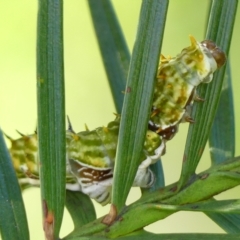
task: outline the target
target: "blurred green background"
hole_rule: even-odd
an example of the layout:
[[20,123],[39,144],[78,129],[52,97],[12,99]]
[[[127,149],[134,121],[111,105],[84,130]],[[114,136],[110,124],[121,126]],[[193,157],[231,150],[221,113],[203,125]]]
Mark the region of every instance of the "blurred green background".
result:
[[[19,137],[15,130],[16,129],[23,133],[32,133],[36,126],[36,29],[37,11],[37,1],[27,0],[15,1],[0,0],[0,125],[4,132],[14,138]],[[114,118],[115,111],[110,91],[102,63],[86,0],[69,0],[64,2],[64,41],[65,67],[66,113],[69,115],[75,131],[83,131],[85,122],[90,129],[105,125]],[[189,44],[188,34],[192,34],[199,41],[204,40],[204,35],[210,0],[171,0],[170,2],[162,49],[162,54],[174,56]],[[154,232],[224,232],[218,226],[203,214],[197,213],[182,212],[173,215],[163,221],[150,225],[147,229]],[[167,146],[167,153],[162,159],[165,172],[166,185],[178,180],[181,164],[188,124],[182,124],[177,135]],[[112,0],[130,50],[133,48],[141,2],[140,0]],[[232,67],[233,85],[235,93],[234,100],[236,113],[235,117],[236,123],[236,155],[240,154],[239,144],[240,140],[240,110],[237,100],[237,89],[240,89],[240,84],[238,80],[240,73],[239,63],[237,59],[240,55],[240,12],[238,8],[230,53],[230,59]],[[40,193],[39,188],[32,188],[23,193],[30,229],[31,239],[44,239],[42,228]],[[74,229],[71,220],[66,210],[61,233],[62,237]],[[202,171],[210,166],[210,159],[207,148],[197,171]],[[240,198],[240,188],[236,188],[217,197],[220,198]],[[139,189],[134,188],[129,196],[128,203],[136,200],[140,195]],[[109,206],[103,208],[95,203],[98,217],[108,212]]]

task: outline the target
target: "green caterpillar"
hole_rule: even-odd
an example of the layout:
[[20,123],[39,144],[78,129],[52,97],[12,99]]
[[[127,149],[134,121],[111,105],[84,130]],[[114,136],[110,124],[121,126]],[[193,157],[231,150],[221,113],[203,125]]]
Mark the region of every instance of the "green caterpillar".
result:
[[202,83],[209,83],[213,77],[213,73],[225,63],[226,57],[223,51],[217,47],[215,43],[209,40],[205,40],[201,42],[197,42],[193,36],[190,36],[191,46],[183,49],[181,53],[174,58],[166,58],[162,56],[157,75],[153,100],[152,114],[149,123],[149,129],[158,132],[165,140],[170,140],[177,132],[179,123],[184,122],[194,122],[190,115],[191,109],[194,101],[201,101],[202,99],[197,95],[196,90],[197,86]]
[[[190,35],[191,46],[182,50],[181,54],[173,58],[166,58],[162,56],[157,75],[154,93],[152,112],[149,122],[145,140],[144,147],[141,151],[142,155],[140,164],[134,180],[133,186],[143,187],[151,187],[155,180],[155,176],[149,168],[149,166],[157,161],[165,152],[165,148],[166,142],[176,134],[180,122],[193,122],[190,113],[194,100],[200,100],[196,93],[197,86],[201,83],[209,83],[212,79],[213,73],[225,63],[226,59],[224,52],[217,47],[212,41],[206,40],[199,43]],[[70,121],[68,129],[66,132],[66,146],[67,154],[66,158],[67,166],[66,188],[70,190],[81,191],[104,206],[111,201],[111,191],[115,159],[120,121],[120,117],[118,114],[113,122],[112,120],[106,127],[100,127],[91,131],[87,130],[76,134],[73,130]],[[12,144],[10,151],[13,163],[20,185],[24,188],[30,185],[39,185],[39,172],[37,148],[37,133],[30,135],[25,135],[21,134],[21,138],[14,140],[7,136],[10,140]]]
[[[111,191],[113,172],[118,136],[120,120],[120,116],[117,116],[114,121],[110,122],[106,127],[100,127],[90,131],[89,130],[78,133],[74,132],[70,123],[66,134],[67,166],[67,171],[66,188],[70,190],[81,191],[103,205],[107,204],[111,198]],[[37,152],[37,134],[35,133],[31,135],[21,135],[21,138],[14,140],[8,137],[11,141],[12,145],[10,151],[19,182],[23,187],[27,187],[29,185],[39,185],[39,164]],[[165,143],[159,135],[152,131],[148,130],[146,134],[146,138],[143,151],[142,149],[142,167],[140,165],[134,181],[133,186],[148,187],[153,184],[155,177],[152,172],[148,167],[150,163],[156,162],[157,160],[162,154],[165,148]]]

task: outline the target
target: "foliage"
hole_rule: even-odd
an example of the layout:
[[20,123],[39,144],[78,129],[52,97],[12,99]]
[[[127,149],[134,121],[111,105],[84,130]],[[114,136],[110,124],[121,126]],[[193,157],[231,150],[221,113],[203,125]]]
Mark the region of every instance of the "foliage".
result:
[[[94,208],[89,198],[82,194],[67,191],[65,196],[65,122],[63,46],[63,4],[61,0],[39,0],[37,49],[38,127],[41,164],[41,187],[43,211],[43,222],[46,239],[58,239],[62,220],[64,203],[68,209],[74,222],[74,231],[63,239],[106,239],[110,238],[127,239],[152,239],[156,238],[177,239],[209,238],[209,235],[166,235],[162,234],[154,235],[141,229],[147,225],[182,210],[187,211],[200,211],[206,214],[224,229],[228,233],[227,238],[232,239],[236,238],[232,234],[240,232],[240,200],[228,200],[216,201],[213,197],[219,193],[239,185],[239,179],[240,157],[234,157],[235,138],[230,67],[228,63],[226,76],[224,68],[215,74],[213,84],[202,86],[199,91],[200,95],[208,101],[196,106],[193,111],[193,117],[198,120],[198,124],[191,125],[188,134],[180,179],[175,183],[164,187],[162,164],[158,162],[153,168],[159,175],[154,187],[148,191],[144,190],[141,198],[129,206],[125,206],[126,199],[132,184],[138,165],[139,154],[137,149],[142,147],[151,105],[151,99],[167,13],[168,0],[143,0],[136,40],[131,59],[125,43],[124,37],[110,1],[106,0],[88,1],[92,17],[116,107],[119,112],[122,108],[122,116],[117,155],[117,162],[114,172],[114,183],[112,195],[113,200],[108,216],[97,219]],[[1,137],[0,160],[0,204],[0,231],[3,239],[29,239],[25,212],[15,174],[9,160],[8,154]],[[228,55],[237,6],[237,0],[229,1],[212,1],[206,37],[215,41]],[[212,167],[198,174],[195,173],[208,137],[212,148],[222,151],[211,151]],[[132,91],[123,98],[119,93],[126,86],[126,93],[138,86],[139,91]],[[210,235],[211,239],[222,239],[225,235]],[[222,108],[229,113],[223,115]],[[224,129],[220,134],[218,129]]]

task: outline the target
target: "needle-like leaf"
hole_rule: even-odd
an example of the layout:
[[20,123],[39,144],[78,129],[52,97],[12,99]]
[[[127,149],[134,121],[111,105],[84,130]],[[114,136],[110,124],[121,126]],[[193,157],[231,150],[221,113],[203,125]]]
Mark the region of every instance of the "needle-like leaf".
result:
[[109,0],[88,0],[90,10],[96,34],[99,45],[101,52],[104,65],[108,78],[116,108],[118,113],[121,113],[124,95],[122,92],[125,89],[127,76],[130,60],[130,54],[127,46],[118,20],[111,3]]
[[[196,168],[200,160],[208,138],[213,123],[221,93],[222,85],[224,77],[225,67],[223,67],[215,73],[212,82],[209,84],[202,84],[198,89],[198,94],[205,99],[205,102],[201,104],[197,104],[194,106],[192,116],[198,122],[190,125],[184,154],[184,158],[181,175],[179,187],[183,186],[188,182],[190,177],[195,174]],[[210,39],[216,42],[217,45],[228,55],[236,12],[237,6],[237,0],[230,1],[226,0],[214,1],[211,8],[206,39]]]
[[63,5],[62,0],[39,0],[38,22],[37,35],[37,89],[38,111],[38,130],[40,169],[41,191],[42,196],[43,214],[43,220],[45,235],[47,239],[54,239],[58,238],[59,233],[62,220],[65,198],[66,155],[65,128],[65,106],[64,83],[63,47]]
[[142,152],[138,149],[142,149],[145,137],[146,129],[151,106],[151,102],[154,84],[159,58],[160,50],[167,11],[168,1],[161,0],[152,0],[154,1],[144,0],[142,5],[137,35],[130,66],[127,84],[126,88],[119,135],[119,142],[116,157],[116,163],[114,171],[114,181],[112,198],[112,202],[119,211],[125,204],[126,199],[133,182]]
[[29,234],[27,220],[24,205],[20,188],[17,179],[16,174],[13,167],[11,158],[5,144],[3,137],[2,131],[0,129],[0,235],[3,240],[15,239],[24,240],[29,240]]
[[73,220],[75,229],[80,227],[96,219],[96,215],[93,203],[92,202],[88,196],[80,192],[68,191],[67,189],[66,194],[66,206]]

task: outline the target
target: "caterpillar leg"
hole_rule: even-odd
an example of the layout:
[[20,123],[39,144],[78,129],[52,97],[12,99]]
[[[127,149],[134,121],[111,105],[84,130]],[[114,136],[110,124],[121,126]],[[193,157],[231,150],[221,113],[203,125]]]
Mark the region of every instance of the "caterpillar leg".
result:
[[152,186],[155,181],[155,176],[153,172],[147,167],[148,168],[139,167],[133,183],[133,186],[138,187],[144,188],[148,188]]
[[[151,187],[155,181],[155,176],[151,170],[149,168],[150,165],[156,163],[159,159],[165,152],[165,142],[163,139],[159,147],[154,150],[154,155],[150,156],[147,156],[145,160],[139,165],[135,178],[133,184],[133,186],[136,186],[144,188]],[[157,137],[161,138],[160,136]]]
[[95,200],[103,206],[107,204],[111,201],[111,196],[112,182],[112,178],[102,182],[94,182],[90,185],[86,186],[82,186],[82,187],[81,191],[85,194],[86,194],[91,198]]
[[165,154],[166,145],[165,144],[165,140],[162,139],[161,145],[153,152],[156,154],[148,157],[151,159],[151,164],[156,163],[159,159],[161,156]]

